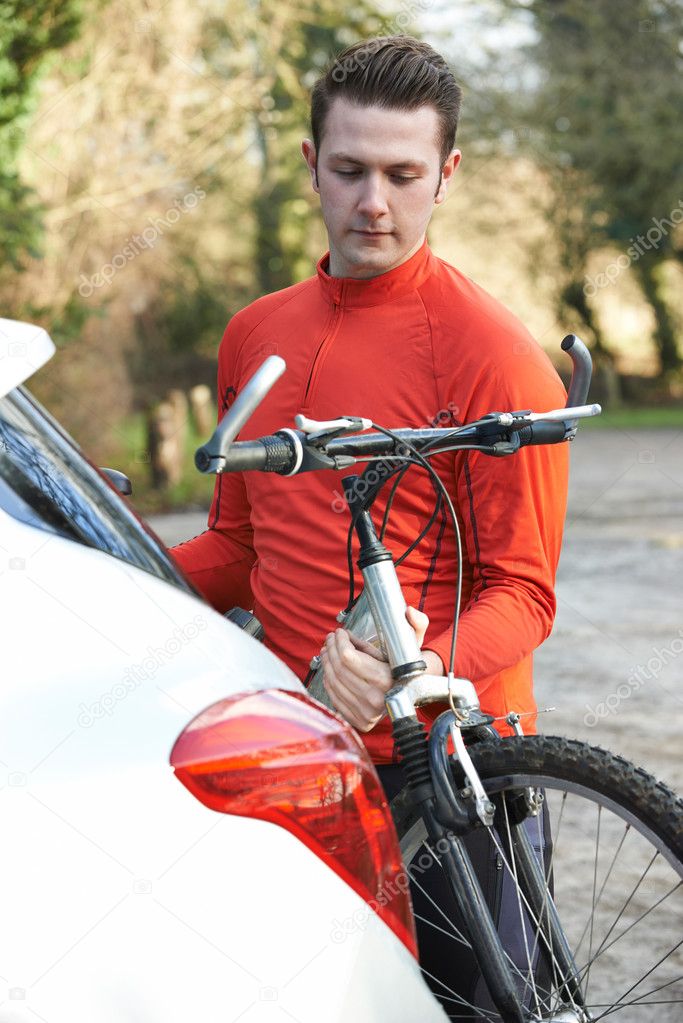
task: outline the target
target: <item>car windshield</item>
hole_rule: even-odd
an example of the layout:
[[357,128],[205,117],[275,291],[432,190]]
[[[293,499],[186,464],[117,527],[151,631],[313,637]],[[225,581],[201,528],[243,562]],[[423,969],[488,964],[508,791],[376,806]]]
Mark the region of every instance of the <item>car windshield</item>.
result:
[[80,449],[49,414],[25,389],[19,387],[0,400],[0,508],[16,518],[107,553],[191,592],[191,587],[179,571],[160,542],[84,455]]

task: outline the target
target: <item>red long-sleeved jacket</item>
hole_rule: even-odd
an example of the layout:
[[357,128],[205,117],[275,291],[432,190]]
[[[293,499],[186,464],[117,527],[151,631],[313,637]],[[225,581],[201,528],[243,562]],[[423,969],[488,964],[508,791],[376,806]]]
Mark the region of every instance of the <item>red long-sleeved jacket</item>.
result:
[[[489,412],[529,408],[539,411],[564,405],[565,391],[549,359],[515,318],[477,285],[433,254],[427,244],[397,269],[368,280],[332,278],[326,273],[327,255],[320,260],[315,277],[256,301],[231,318],[219,350],[218,399],[223,411],[269,353],[283,356],[288,368],[239,436],[246,440],[290,426],[297,411],[320,421],[344,414],[361,415],[389,428],[469,421]],[[526,448],[511,458],[494,458],[477,453],[438,456],[434,462],[453,498],[463,534],[463,597],[455,671],[474,680],[485,710],[499,716],[512,709],[533,713],[532,652],[549,634],[555,613],[554,581],[566,505],[568,445]],[[173,556],[212,605],[222,612],[235,604],[252,609],[264,625],[268,646],[302,678],[347,599],[346,538],[349,520],[340,498],[341,474],[326,470],[285,479],[270,473],[228,474],[218,478],[207,532],[173,549]],[[443,513],[429,534],[398,571],[407,602],[426,611],[431,621],[424,644],[448,663],[455,594],[456,550],[452,530]],[[398,554],[416,537],[434,509],[434,491],[426,473],[412,468],[396,497],[385,542]],[[393,746],[386,717],[364,739],[375,763],[391,762]],[[424,720],[431,720],[441,707],[425,710]],[[384,510],[383,496],[375,505],[378,517]]]

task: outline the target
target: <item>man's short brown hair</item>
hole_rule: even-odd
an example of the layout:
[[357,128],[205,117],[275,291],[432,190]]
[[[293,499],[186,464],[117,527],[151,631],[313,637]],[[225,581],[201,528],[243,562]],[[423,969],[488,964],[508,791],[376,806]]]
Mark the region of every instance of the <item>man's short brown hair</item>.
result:
[[334,99],[340,97],[361,106],[375,105],[397,110],[413,110],[425,105],[433,106],[438,113],[440,128],[437,142],[443,165],[454,146],[461,101],[462,91],[443,57],[427,44],[412,37],[400,36],[377,37],[354,44],[341,53],[314,86],[311,101],[311,125],[314,145],[318,153],[322,141],[327,114]]

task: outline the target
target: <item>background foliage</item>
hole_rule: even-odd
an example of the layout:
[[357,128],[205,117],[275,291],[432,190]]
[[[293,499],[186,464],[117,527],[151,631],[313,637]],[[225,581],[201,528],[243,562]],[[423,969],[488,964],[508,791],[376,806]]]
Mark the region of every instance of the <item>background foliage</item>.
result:
[[[142,443],[137,415],[171,388],[214,382],[216,349],[229,315],[257,296],[308,276],[326,246],[324,230],[298,147],[307,133],[309,88],[333,55],[352,41],[375,34],[424,33],[446,56],[466,89],[460,143],[465,155],[448,201],[433,220],[429,238],[434,248],[510,305],[552,353],[569,328],[585,333],[604,371],[603,390],[612,401],[633,397],[676,403],[681,393],[683,232],[672,211],[683,210],[683,8],[680,0],[453,0],[396,0],[392,6],[364,0],[350,8],[328,0],[195,0],[0,0],[0,290],[4,316],[44,323],[62,349],[31,385],[92,454],[103,461]],[[634,240],[653,236],[655,220],[661,236],[647,248]]]

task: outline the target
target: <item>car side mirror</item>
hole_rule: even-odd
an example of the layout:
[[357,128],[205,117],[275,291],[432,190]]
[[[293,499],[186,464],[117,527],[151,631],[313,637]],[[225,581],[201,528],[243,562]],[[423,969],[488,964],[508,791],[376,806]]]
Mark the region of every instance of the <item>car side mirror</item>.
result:
[[100,467],[100,471],[108,478],[116,490],[121,494],[129,497],[132,493],[132,485],[130,479],[123,473],[115,469]]

